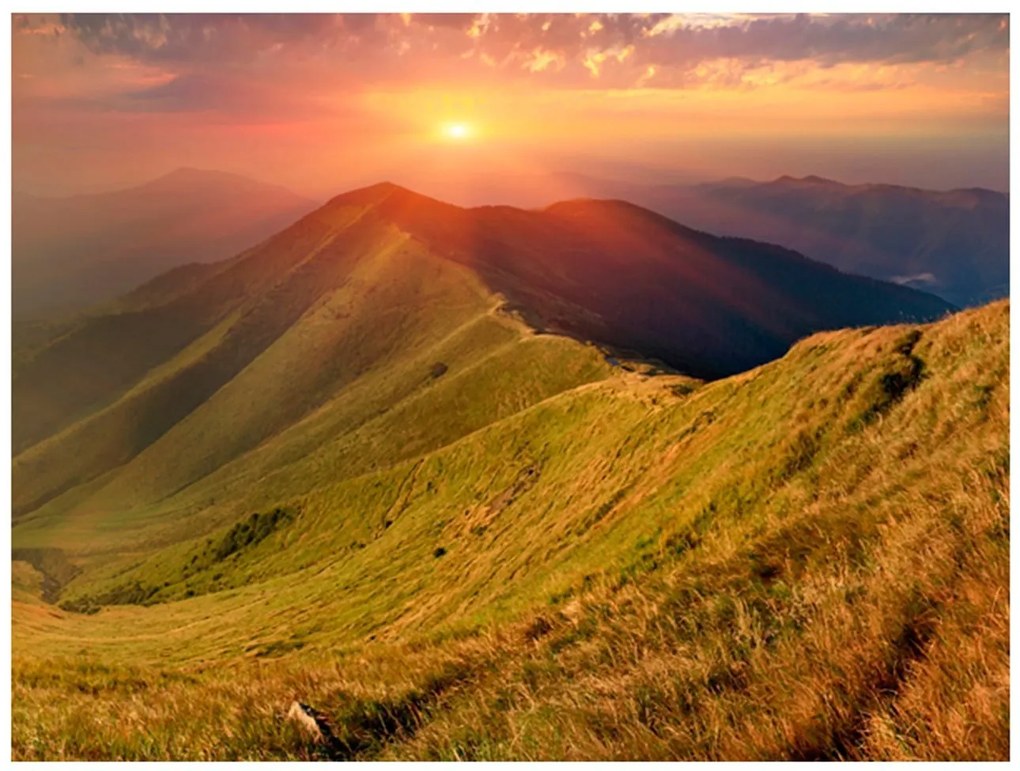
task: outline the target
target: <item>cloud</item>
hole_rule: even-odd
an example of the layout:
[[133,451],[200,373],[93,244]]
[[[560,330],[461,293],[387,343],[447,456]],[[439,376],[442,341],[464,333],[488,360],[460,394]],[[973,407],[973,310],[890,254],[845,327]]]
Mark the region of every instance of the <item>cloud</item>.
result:
[[96,53],[125,55],[157,61],[218,61],[239,64],[272,50],[334,51],[339,59],[375,63],[402,40],[436,58],[460,57],[469,46],[501,62],[513,51],[542,49],[582,65],[595,41],[601,50],[635,47],[639,73],[649,65],[687,69],[709,59],[813,59],[825,65],[843,62],[880,62],[949,61],[977,50],[1008,50],[1008,25],[1004,15],[765,15],[694,15],[458,14],[376,15],[372,14],[140,15],[71,14],[61,17],[61,26]]
[[[125,93],[111,102],[111,109],[209,110],[254,112],[260,107],[277,110],[282,102],[299,111],[302,98],[310,105],[325,91],[350,92],[375,87],[439,84],[449,87],[519,81],[557,88],[747,88],[760,88],[799,77],[798,73],[831,69],[853,71],[841,65],[867,65],[873,69],[904,66],[897,83],[918,73],[911,65],[943,66],[973,57],[1008,56],[1008,23],[1006,15],[949,15],[535,14],[70,14],[59,16],[15,16],[13,34],[42,41],[71,40],[80,48],[79,66],[101,68],[114,61],[159,69],[166,75],[154,88]],[[833,87],[854,88],[832,76]]]
[[214,60],[242,62],[278,45],[309,44],[328,44],[343,33],[354,35],[374,22],[375,17],[354,15],[336,16],[305,14],[258,14],[246,15],[224,14],[66,14],[61,17],[62,26],[94,53],[131,56],[152,61],[205,61]]

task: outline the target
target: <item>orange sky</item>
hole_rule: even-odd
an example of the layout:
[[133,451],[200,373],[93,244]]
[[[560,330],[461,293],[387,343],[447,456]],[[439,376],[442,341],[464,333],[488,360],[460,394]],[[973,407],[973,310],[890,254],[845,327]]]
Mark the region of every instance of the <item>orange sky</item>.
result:
[[322,198],[363,183],[391,178],[430,193],[454,195],[467,178],[536,180],[554,171],[643,182],[698,181],[737,175],[756,178],[816,174],[850,182],[879,181],[931,187],[1008,187],[1008,19],[1004,16],[477,15],[356,15],[15,16],[13,23],[13,157],[15,188],[54,195],[135,184],[183,165],[235,171]]

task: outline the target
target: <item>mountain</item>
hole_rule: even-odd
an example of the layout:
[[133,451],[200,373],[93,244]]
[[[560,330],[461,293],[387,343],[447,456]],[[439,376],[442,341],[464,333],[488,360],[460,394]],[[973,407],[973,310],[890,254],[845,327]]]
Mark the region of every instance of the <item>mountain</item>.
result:
[[560,203],[535,213],[501,206],[465,210],[403,193],[382,198],[378,210],[439,252],[473,268],[494,288],[535,316],[543,327],[658,357],[680,371],[700,377],[716,377],[744,370],[780,355],[794,340],[819,329],[904,320],[932,320],[950,307],[930,296],[843,274],[784,249],[740,239],[720,238],[690,229],[624,201],[579,200]]
[[183,168],[135,188],[106,193],[49,199],[16,193],[12,206],[13,308],[16,319],[74,312],[114,297],[175,266],[220,260],[255,244],[314,208],[315,203],[287,190],[223,172]]
[[[572,201],[534,212],[498,206],[463,210],[385,183],[340,196],[262,244],[226,262],[177,269],[128,295],[104,314],[94,314],[72,327],[62,326],[52,342],[25,358],[14,378],[14,445],[19,452],[126,394],[142,374],[218,327],[224,338],[176,376],[185,380],[164,386],[179,408],[150,407],[152,426],[139,439],[143,446],[226,382],[330,292],[351,283],[354,271],[394,249],[413,274],[426,263],[442,263],[444,272],[463,270],[536,328],[568,334],[661,360],[685,374],[713,378],[743,370],[781,355],[793,341],[819,329],[939,317],[950,308],[940,300],[912,290],[844,274],[775,246],[699,233],[622,201]],[[357,322],[374,325],[370,305]],[[195,392],[189,377],[203,383]]]
[[[14,364],[12,753],[22,759],[810,759],[1001,758],[1008,755],[1008,317],[1007,302],[942,318],[947,305],[920,292],[845,275],[777,247],[708,236],[623,202],[573,201],[532,212],[500,207],[461,209],[385,184],[339,196],[257,246],[219,263],[170,271],[97,312],[34,335]],[[864,316],[866,327],[816,332],[756,368],[706,382],[675,370],[718,372],[729,339],[741,355],[805,328]],[[321,743],[283,720],[295,700],[311,706],[327,728]],[[694,323],[721,346],[711,358],[689,344]]]
[[737,178],[697,185],[642,185],[589,180],[587,186],[598,195],[617,195],[699,229],[780,244],[846,271],[917,288],[936,294],[957,306],[971,306],[1009,295],[1009,196],[982,188],[936,191],[882,184],[848,185],[815,176],[800,179],[784,176],[767,183]]

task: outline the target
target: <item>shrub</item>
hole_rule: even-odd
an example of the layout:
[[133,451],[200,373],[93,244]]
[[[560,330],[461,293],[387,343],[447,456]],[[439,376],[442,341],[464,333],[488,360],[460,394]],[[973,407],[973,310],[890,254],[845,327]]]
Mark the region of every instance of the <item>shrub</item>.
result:
[[221,561],[249,546],[256,544],[263,540],[278,528],[293,518],[291,513],[280,508],[276,508],[269,514],[254,513],[246,520],[235,524],[224,536],[214,550],[212,558],[216,561]]

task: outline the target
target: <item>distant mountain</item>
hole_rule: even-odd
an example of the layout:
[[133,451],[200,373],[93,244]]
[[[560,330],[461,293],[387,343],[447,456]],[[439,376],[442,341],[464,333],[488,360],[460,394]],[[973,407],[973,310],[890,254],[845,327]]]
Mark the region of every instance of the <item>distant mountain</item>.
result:
[[13,308],[16,319],[60,312],[70,313],[114,297],[175,266],[223,259],[262,240],[312,209],[316,203],[282,188],[223,172],[183,168],[137,187],[108,193],[49,199],[16,193],[12,208],[13,242]]
[[620,196],[698,229],[780,244],[844,270],[930,291],[959,306],[976,305],[1009,294],[1009,198],[1006,194],[979,188],[939,191],[879,184],[848,185],[815,176],[798,179],[786,175],[768,183],[736,178],[713,183],[685,186],[650,186],[589,180],[587,185],[595,194]]

